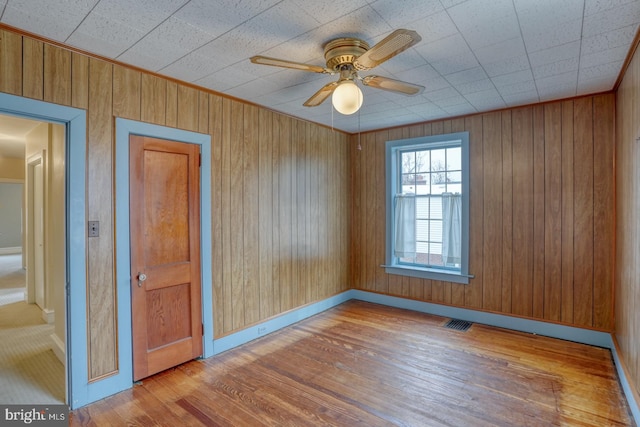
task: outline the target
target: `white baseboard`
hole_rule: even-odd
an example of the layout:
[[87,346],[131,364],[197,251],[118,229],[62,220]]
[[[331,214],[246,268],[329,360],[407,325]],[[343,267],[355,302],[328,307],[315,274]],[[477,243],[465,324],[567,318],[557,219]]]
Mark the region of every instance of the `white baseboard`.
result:
[[52,342],[52,350],[56,356],[60,361],[64,365],[66,365],[66,353],[65,346],[61,339],[54,333],[50,335]]
[[41,316],[42,314],[42,320],[46,322],[48,324],[53,324],[55,320],[55,311],[52,309],[48,309],[44,308],[46,309],[42,309]]
[[22,253],[22,247],[6,247],[4,248],[0,248],[0,255],[20,254]]

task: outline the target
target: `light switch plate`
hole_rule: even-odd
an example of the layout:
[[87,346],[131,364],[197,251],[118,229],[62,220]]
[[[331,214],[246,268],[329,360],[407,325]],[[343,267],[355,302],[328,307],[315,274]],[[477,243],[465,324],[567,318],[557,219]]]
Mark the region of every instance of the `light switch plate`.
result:
[[88,237],[99,237],[99,221],[89,221],[88,224]]

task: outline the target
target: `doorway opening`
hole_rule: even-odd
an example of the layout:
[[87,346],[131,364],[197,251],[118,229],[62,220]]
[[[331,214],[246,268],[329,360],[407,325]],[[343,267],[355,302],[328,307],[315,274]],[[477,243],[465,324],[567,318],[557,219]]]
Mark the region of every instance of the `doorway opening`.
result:
[[0,342],[0,401],[7,404],[58,404],[67,402],[66,348],[67,318],[65,299],[66,267],[65,223],[65,160],[66,142],[64,125],[0,114],[0,204],[2,211],[0,215]]

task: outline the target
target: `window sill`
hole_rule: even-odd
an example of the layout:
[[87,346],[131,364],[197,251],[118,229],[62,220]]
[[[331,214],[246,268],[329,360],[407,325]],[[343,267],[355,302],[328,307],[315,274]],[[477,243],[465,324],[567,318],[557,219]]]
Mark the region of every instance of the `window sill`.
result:
[[469,279],[475,277],[472,275],[467,275],[460,273],[443,270],[397,265],[382,265],[385,269],[386,273],[391,274],[436,280],[464,284],[469,284]]

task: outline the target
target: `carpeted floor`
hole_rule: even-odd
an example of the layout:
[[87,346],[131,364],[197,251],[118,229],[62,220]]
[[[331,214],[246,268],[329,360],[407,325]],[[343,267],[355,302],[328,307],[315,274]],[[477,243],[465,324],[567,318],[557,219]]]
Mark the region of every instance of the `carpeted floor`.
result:
[[47,324],[42,320],[41,311],[35,304],[24,303],[24,288],[25,284],[24,271],[21,265],[21,255],[1,255],[0,261],[0,404],[54,404],[65,403],[65,369],[51,349],[51,336],[55,326]]

